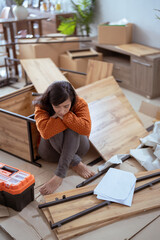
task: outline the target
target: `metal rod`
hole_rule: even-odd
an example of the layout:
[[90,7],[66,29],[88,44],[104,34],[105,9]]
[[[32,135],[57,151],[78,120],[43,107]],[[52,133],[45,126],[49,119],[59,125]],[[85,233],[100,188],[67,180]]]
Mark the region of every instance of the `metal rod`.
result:
[[70,201],[76,199],[91,195],[93,195],[93,191],[94,190],[90,191],[79,194],[68,197],[63,196],[63,197],[62,199],[58,199],[54,201],[49,202],[42,204],[38,205],[39,209],[41,209],[47,207],[53,206],[58,204]]
[[76,74],[85,75],[86,76],[88,74],[81,72],[75,71],[61,68],[58,68],[62,71],[70,72]]
[[155,184],[160,182],[160,178],[159,178],[157,179],[156,179],[143,185],[136,188],[135,187],[134,193],[135,193],[144,189],[148,187],[151,187]]
[[69,222],[78,218],[94,211],[107,205],[109,205],[112,203],[109,201],[105,201],[92,207],[80,212],[69,217],[59,221],[53,224],[50,222],[51,229],[53,229],[57,227],[59,227],[64,224]]
[[155,172],[157,173],[154,173],[144,176],[137,178],[136,182],[137,182],[148,179],[155,177],[160,176],[160,172]]
[[[66,218],[59,221],[53,224],[50,222],[51,229],[55,229],[54,228],[62,226],[62,225],[71,221],[87,214],[94,211],[107,205],[109,205],[113,202],[107,201],[105,201],[92,207],[78,213]],[[157,179],[152,181],[136,188],[135,187],[134,193],[135,193],[144,189],[148,187],[150,187],[154,185],[155,184],[160,182],[160,178]],[[146,176],[145,176],[146,178],[148,177]]]
[[13,116],[19,118],[23,120],[27,120],[26,121],[35,123],[36,121],[33,119],[28,117],[22,116],[24,115],[19,115],[19,114],[8,111],[4,109],[0,108],[0,112],[2,112],[11,116]]

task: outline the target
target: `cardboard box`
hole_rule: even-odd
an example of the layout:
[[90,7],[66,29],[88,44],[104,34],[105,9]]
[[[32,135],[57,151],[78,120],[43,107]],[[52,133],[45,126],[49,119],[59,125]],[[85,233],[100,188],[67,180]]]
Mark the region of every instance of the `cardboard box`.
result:
[[98,43],[101,44],[106,44],[117,45],[124,44],[132,42],[132,25],[131,23],[127,23],[129,24],[122,26],[121,24],[120,26],[116,25],[108,25],[102,24],[98,26]]
[[28,86],[7,95],[0,97],[0,123],[1,121],[0,128],[0,149],[7,152],[12,154],[24,160],[37,164],[35,161],[38,155],[37,152],[37,144],[39,137],[39,133],[36,127],[35,120],[33,119],[34,107],[32,104],[33,97],[32,96],[32,92],[36,92],[36,91],[32,84]]
[[103,60],[103,56],[102,53],[98,53],[98,56],[94,57],[80,58],[75,59],[71,59],[71,57],[67,54],[61,54],[59,59],[60,61],[60,68],[64,68],[65,69],[79,72],[83,72],[86,73],[87,71],[88,60],[91,59],[102,61]]
[[[20,44],[19,47],[19,59],[23,59],[46,58],[51,58],[54,63],[59,67],[59,58],[60,54],[64,53],[68,50],[80,49],[79,48],[79,42],[70,42],[72,43],[66,42],[56,43],[56,41],[60,41],[63,39],[57,39],[56,38],[55,43],[46,43],[39,44],[41,43],[35,44]],[[45,38],[40,41],[53,41],[53,38]],[[76,37],[72,38],[66,39],[66,41],[71,41],[78,40],[78,38],[74,38]],[[23,42],[27,41],[33,42],[32,38],[27,40],[20,40],[18,41]]]

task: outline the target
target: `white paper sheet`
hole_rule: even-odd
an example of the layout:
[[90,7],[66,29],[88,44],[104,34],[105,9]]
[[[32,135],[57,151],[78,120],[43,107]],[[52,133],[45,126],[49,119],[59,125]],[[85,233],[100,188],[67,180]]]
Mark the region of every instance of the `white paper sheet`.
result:
[[159,145],[160,143],[160,121],[156,122],[154,125],[153,132],[147,136],[143,138],[140,138],[141,141],[144,145],[156,148],[157,144]]
[[108,161],[98,167],[98,170],[101,171],[106,168],[112,165],[113,164],[121,164],[122,162],[122,160],[121,159],[128,154],[117,154],[119,155],[115,155],[111,157]]
[[156,168],[153,165],[153,161],[157,159],[156,158],[154,154],[153,155],[153,150],[150,148],[144,148],[140,149],[131,149],[130,151],[130,155],[134,157],[146,170],[153,170]]
[[154,124],[153,132],[147,136],[143,138],[140,139],[141,141],[144,145],[149,147],[150,148],[145,148],[137,150],[138,149],[131,149],[130,151],[130,155],[132,155],[146,170],[150,170],[159,169],[160,167],[160,121],[159,121]]
[[133,197],[134,189],[136,181],[136,179],[133,173],[127,172],[122,170],[111,168],[110,168],[101,181],[94,190],[94,194],[98,195],[97,197],[100,199],[106,200],[110,201],[115,202],[129,206],[131,206]]

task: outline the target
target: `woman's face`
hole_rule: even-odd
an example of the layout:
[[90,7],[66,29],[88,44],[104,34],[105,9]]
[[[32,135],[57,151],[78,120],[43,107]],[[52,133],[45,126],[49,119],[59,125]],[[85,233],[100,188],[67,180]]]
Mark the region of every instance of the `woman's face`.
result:
[[60,104],[56,106],[52,104],[53,109],[58,116],[62,117],[67,113],[68,113],[71,107],[71,101],[69,97],[67,100]]

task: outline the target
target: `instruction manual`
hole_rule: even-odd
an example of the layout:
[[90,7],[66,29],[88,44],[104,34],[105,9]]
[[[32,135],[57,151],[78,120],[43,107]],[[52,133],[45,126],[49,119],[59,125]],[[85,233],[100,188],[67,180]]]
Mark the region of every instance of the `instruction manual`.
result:
[[122,170],[111,168],[110,168],[103,178],[94,190],[94,194],[96,194],[98,199],[105,200],[118,203],[129,206],[131,206],[136,182],[136,178],[133,173],[127,172]]

